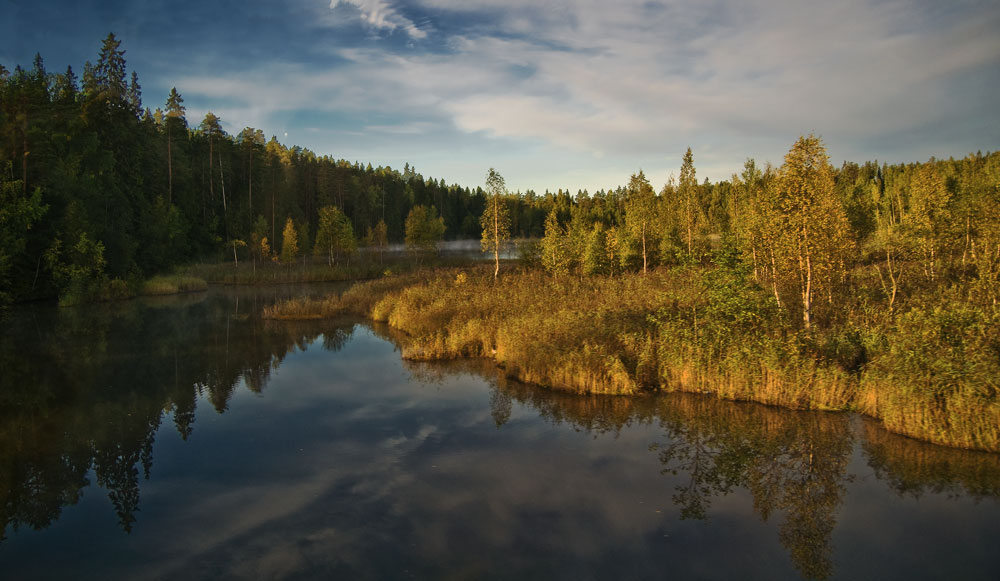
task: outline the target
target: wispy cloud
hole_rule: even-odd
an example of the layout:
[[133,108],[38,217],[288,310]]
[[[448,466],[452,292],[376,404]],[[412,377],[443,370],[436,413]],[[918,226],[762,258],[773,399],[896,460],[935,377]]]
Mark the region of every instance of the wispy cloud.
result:
[[379,30],[395,31],[397,29],[403,30],[407,35],[416,40],[427,38],[427,31],[418,26],[415,22],[405,16],[390,2],[386,0],[331,0],[330,5],[331,10],[344,5],[354,6],[360,13],[361,19],[370,26]]
[[[992,5],[961,1],[942,8],[909,0],[782,1],[718,1],[710,3],[578,0],[481,0],[474,2],[419,0],[404,5],[387,0],[332,0],[330,9],[352,9],[373,31],[402,32],[412,41],[433,38],[435,46],[404,50],[378,42],[327,45],[330,64],[274,62],[220,80],[216,73],[184,79],[185,96],[199,93],[220,99],[235,94],[231,115],[252,115],[255,123],[295,111],[337,113],[355,118],[357,130],[393,139],[393,145],[434,141],[447,149],[455,131],[468,136],[485,157],[497,140],[521,144],[523,159],[510,152],[509,165],[554,175],[572,175],[598,158],[610,168],[662,167],[662,179],[678,166],[685,147],[693,146],[700,175],[723,180],[749,156],[776,161],[800,133],[816,132],[824,136],[834,158],[910,159],[980,147],[999,123],[986,95],[967,91],[969,84],[996,88],[1000,79],[995,63],[1000,61],[1000,9]],[[518,186],[542,188],[557,185],[535,172],[524,180],[507,179]],[[897,143],[890,152],[872,147],[901,134],[926,136]],[[569,165],[533,170],[540,154]],[[481,166],[449,179],[480,179]],[[953,123],[961,115],[982,117],[982,124]],[[410,160],[419,164],[426,146]]]

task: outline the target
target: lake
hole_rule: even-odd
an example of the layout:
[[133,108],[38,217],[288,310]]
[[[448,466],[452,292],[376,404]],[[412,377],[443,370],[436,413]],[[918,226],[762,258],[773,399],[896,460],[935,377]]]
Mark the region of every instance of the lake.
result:
[[887,433],[876,422],[849,414],[790,411],[687,394],[665,394],[634,398],[568,395],[514,382],[487,360],[414,364],[400,359],[396,333],[358,319],[302,323],[264,322],[258,315],[262,307],[289,296],[336,287],[290,287],[217,289],[198,294],[65,309],[37,306],[12,309],[0,323],[0,519],[0,570],[4,579],[660,579],[1000,579],[1000,455],[947,449]]

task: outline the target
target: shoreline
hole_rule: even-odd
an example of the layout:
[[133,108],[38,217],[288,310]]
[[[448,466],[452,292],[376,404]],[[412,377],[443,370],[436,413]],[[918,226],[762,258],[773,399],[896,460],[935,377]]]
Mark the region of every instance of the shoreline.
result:
[[[952,391],[902,381],[890,350],[873,351],[880,344],[874,340],[857,348],[869,357],[862,365],[850,359],[856,355],[837,343],[844,329],[809,334],[763,325],[740,330],[713,320],[704,311],[691,287],[700,274],[691,270],[614,278],[557,278],[533,271],[508,272],[497,285],[476,269],[437,269],[357,283],[340,295],[316,299],[294,299],[265,310],[262,316],[269,319],[321,319],[349,312],[385,324],[406,335],[401,357],[410,360],[442,360],[475,357],[489,358],[509,376],[548,389],[577,393],[627,395],[663,391],[709,394],[721,399],[749,401],[792,409],[857,412],[882,423],[890,432],[955,448],[1000,452],[1000,401],[988,394],[978,397],[982,375],[991,369],[975,369],[947,385]],[[894,340],[893,329],[882,329],[879,341]]]

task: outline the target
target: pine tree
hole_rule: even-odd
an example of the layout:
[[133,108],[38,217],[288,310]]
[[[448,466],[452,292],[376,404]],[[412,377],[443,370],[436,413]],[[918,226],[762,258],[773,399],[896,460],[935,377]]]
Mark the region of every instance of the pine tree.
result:
[[177,91],[175,86],[170,91],[166,104],[165,121],[167,136],[168,188],[168,205],[173,203],[172,197],[173,189],[172,146],[172,131],[174,126],[178,126],[176,130],[186,129],[185,109],[181,95]]
[[[213,176],[214,142],[216,137],[223,135],[220,119],[213,113],[209,110],[206,114],[200,126],[202,133],[208,138],[209,146],[209,191],[210,199],[214,201],[214,181]],[[225,207],[225,199],[223,203]]]
[[10,292],[13,281],[9,278],[15,258],[25,250],[29,232],[34,224],[38,222],[48,210],[48,206],[42,202],[42,191],[37,187],[31,195],[25,195],[20,183],[6,180],[10,172],[10,162],[0,173],[0,307],[13,298]]
[[240,133],[238,137],[239,141],[247,148],[248,160],[249,165],[247,174],[248,186],[248,215],[250,220],[253,220],[254,211],[253,208],[253,167],[254,151],[256,147],[264,145],[265,139],[263,131],[249,127],[245,127]]

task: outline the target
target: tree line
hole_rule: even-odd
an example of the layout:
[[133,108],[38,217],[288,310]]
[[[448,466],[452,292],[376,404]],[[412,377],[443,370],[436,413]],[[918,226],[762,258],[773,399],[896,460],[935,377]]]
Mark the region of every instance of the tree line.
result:
[[481,191],[422,176],[407,164],[401,170],[332,158],[266,138],[261,130],[248,126],[235,135],[225,133],[221,119],[209,111],[201,121],[188,119],[182,94],[174,87],[161,106],[145,106],[137,73],[128,71],[122,43],[112,33],[103,42],[96,63],[85,63],[81,79],[71,66],[58,73],[49,72],[39,54],[29,68],[0,66],[0,292],[7,301],[53,296],[94,282],[141,278],[191,260],[262,259],[264,254],[282,255],[287,221],[293,222],[298,254],[317,254],[331,261],[363,241],[403,242],[407,215],[416,206],[432,209],[443,221],[447,238],[473,238],[479,236],[479,220],[485,201]]
[[594,192],[507,192],[499,173],[491,170],[484,188],[463,187],[420,175],[407,163],[402,171],[322,156],[296,146],[289,147],[249,126],[231,136],[211,111],[199,122],[187,118],[183,97],[174,87],[161,107],[145,107],[137,73],[128,70],[121,42],[111,33],[103,41],[96,63],[85,63],[81,80],[70,66],[63,73],[49,73],[39,55],[29,68],[0,69],[0,301],[27,300],[142,278],[192,260],[265,260],[315,254],[332,264],[350,256],[358,246],[405,242],[422,249],[442,238],[480,238],[499,261],[498,244],[507,236],[542,239],[537,248],[525,245],[527,257],[554,273],[610,274],[676,264],[705,263],[725,239],[738,247],[756,282],[768,288],[780,307],[796,310],[806,328],[828,315],[856,267],[866,267],[891,310],[915,285],[967,280],[978,299],[994,302],[998,289],[1000,224],[1000,156],[992,153],[916,164],[845,163],[834,169],[819,138],[800,138],[779,168],[747,160],[742,172],[718,183],[698,182],[692,152],[686,152],[678,175],[656,190],[641,170],[624,187]]
[[845,305],[844,295],[866,292],[872,303],[893,313],[905,297],[952,288],[977,305],[994,307],[1000,294],[1000,153],[972,154],[964,158],[895,165],[846,162],[838,169],[831,165],[823,141],[812,135],[798,138],[778,168],[748,159],[741,172],[719,183],[698,183],[690,147],[683,158],[678,179],[672,178],[657,192],[642,171],[632,175],[626,187],[592,196],[556,199],[546,216],[537,259],[547,271],[557,274],[612,274],[627,271],[645,271],[657,265],[709,264],[723,247],[729,246],[747,268],[750,279],[768,291],[776,306],[796,315],[804,329],[833,320]]

